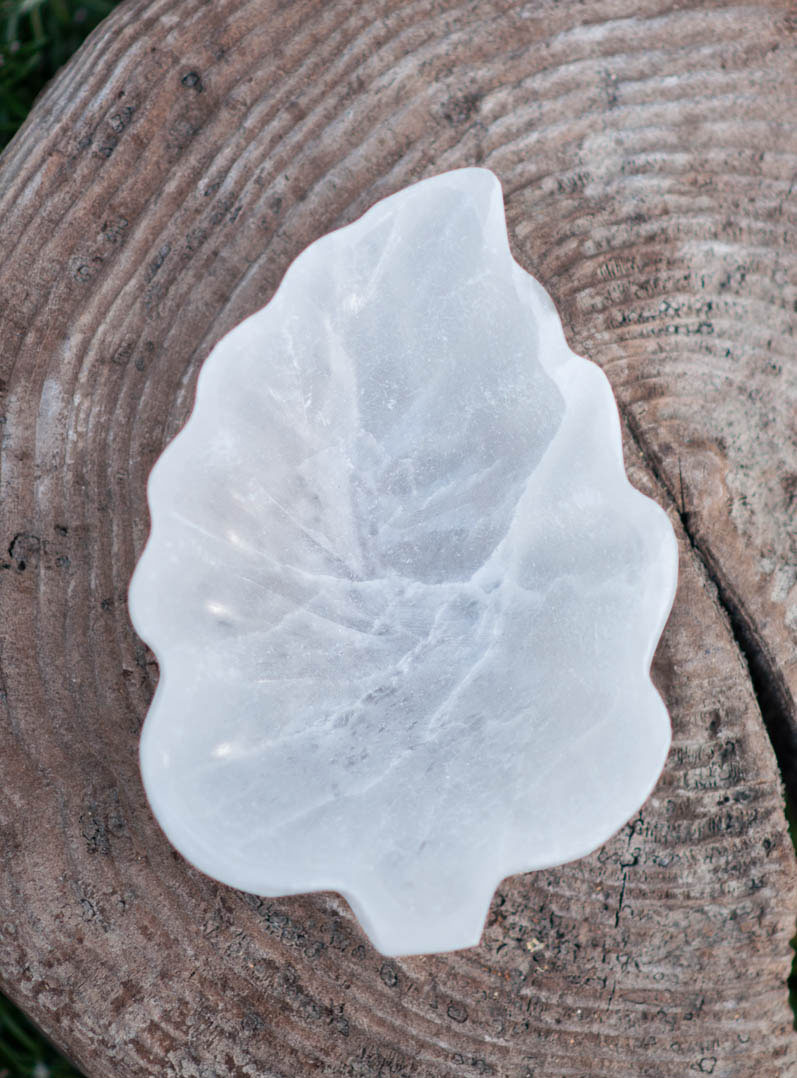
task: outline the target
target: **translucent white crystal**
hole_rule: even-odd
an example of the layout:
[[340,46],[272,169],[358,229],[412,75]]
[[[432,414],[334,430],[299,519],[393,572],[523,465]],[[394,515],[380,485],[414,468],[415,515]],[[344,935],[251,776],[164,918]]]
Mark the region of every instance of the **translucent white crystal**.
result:
[[669,746],[669,717],[649,678],[649,664],[673,598],[677,570],[675,538],[663,510],[630,486],[624,472],[617,412],[608,382],[598,367],[570,352],[550,298],[509,254],[500,183],[487,169],[464,169],[425,180],[377,204],[358,221],[313,243],[291,266],[273,300],[221,340],[202,367],[194,412],[152,471],[149,487],[152,532],[130,587],[132,622],[157,655],[162,677],[141,737],[141,770],[152,807],[171,842],[202,871],[237,888],[273,896],[331,888],[346,896],[376,948],[387,954],[439,952],[477,944],[493,891],[503,876],[576,859],[602,844],[643,804],[659,774]]

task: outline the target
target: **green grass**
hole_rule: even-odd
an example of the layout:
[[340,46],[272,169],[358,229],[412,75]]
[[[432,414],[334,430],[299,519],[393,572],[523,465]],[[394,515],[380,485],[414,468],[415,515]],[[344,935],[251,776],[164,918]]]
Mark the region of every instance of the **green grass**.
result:
[[0,148],[6,144],[26,117],[36,96],[44,85],[68,59],[87,35],[115,6],[114,0],[0,0]]
[[19,1009],[0,995],[0,1078],[81,1078],[80,1073],[55,1050]]

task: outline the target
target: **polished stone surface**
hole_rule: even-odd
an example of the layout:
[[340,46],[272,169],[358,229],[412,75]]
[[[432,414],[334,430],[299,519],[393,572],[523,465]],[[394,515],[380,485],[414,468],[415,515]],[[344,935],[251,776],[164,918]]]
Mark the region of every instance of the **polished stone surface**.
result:
[[487,169],[464,169],[425,180],[379,203],[357,222],[314,243],[291,266],[273,301],[223,338],[202,367],[192,417],[155,466],[148,486],[153,530],[131,584],[130,617],[159,660],[161,680],[141,737],[141,767],[151,805],[172,843],[201,870],[233,886],[267,896],[333,888],[347,897],[375,946],[389,955],[444,951],[478,943],[492,891],[505,875],[569,861],[600,846],[643,804],[661,771],[670,740],[669,717],[649,678],[649,664],[673,598],[677,572],[676,540],[663,510],[630,486],[624,473],[617,411],[608,382],[597,366],[571,353],[549,297],[509,254],[500,183]]

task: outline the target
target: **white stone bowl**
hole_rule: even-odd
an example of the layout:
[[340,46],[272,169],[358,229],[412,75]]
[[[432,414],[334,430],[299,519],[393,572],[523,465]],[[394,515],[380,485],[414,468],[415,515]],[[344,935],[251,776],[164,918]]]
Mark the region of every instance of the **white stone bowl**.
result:
[[641,807],[661,772],[670,741],[669,719],[648,671],[673,599],[677,574],[676,540],[664,511],[630,485],[624,471],[617,409],[607,380],[598,367],[570,351],[549,295],[509,254],[500,184],[489,170],[468,168],[422,181],[378,203],[356,222],[313,243],[291,266],[272,301],[223,338],[202,366],[192,416],[153,468],[148,488],[152,531],[129,588],[132,623],[159,659],[160,681],[141,736],[141,768],[151,807],[173,845],[200,870],[234,887],[268,896],[332,889],[346,897],[374,945],[385,954],[440,952],[477,944],[494,889],[504,876],[570,861],[599,847]]

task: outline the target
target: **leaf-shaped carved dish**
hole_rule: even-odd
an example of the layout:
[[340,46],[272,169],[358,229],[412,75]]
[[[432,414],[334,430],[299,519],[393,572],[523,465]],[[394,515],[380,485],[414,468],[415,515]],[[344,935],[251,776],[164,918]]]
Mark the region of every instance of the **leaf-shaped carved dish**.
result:
[[487,169],[464,169],[425,180],[377,204],[358,221],[317,241],[292,264],[272,302],[225,336],[202,366],[192,417],[154,467],[149,485],[152,531],[130,586],[132,622],[159,658],[161,677],[140,741],[142,773],[150,803],[168,838],[198,868],[227,884],[266,896],[332,889],[345,895],[375,946],[387,954],[439,952],[477,944],[493,891],[503,876],[577,859],[603,843],[642,805],[661,771],[670,739],[668,715],[649,678],[650,661],[673,599],[677,572],[675,536],[663,511],[629,484],[624,471],[617,410],[608,382],[596,365],[571,353],[549,296],[510,256],[499,182]]

